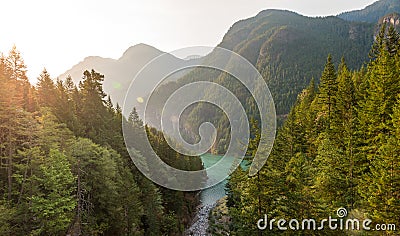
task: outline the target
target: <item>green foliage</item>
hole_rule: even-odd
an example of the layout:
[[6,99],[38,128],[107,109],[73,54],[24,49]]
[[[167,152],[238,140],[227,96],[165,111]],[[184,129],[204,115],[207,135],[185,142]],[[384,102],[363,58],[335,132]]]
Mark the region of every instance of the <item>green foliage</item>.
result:
[[11,235],[13,232],[13,230],[10,223],[16,215],[15,216],[16,212],[15,209],[11,207],[10,206],[6,201],[2,201],[0,205],[0,231],[2,235]]
[[[316,93],[313,83],[298,96],[298,100],[278,133],[273,150],[266,164],[258,175],[260,179],[255,181],[245,175],[243,171],[238,170],[232,175],[228,185],[228,205],[233,222],[231,228],[231,235],[258,234],[254,225],[266,212],[269,218],[300,219],[314,218],[318,220],[335,215],[335,211],[343,206],[352,214],[357,215],[361,219],[368,217],[372,219],[374,224],[390,223],[399,224],[400,182],[399,157],[400,123],[399,114],[400,74],[400,54],[398,50],[399,40],[393,40],[395,34],[392,28],[386,27],[381,30],[372,48],[373,56],[366,69],[362,68],[358,71],[349,71],[343,58],[336,72],[330,55],[328,59]],[[304,231],[295,233],[301,235],[347,235],[344,231],[326,231],[316,232]],[[257,196],[264,196],[261,207],[262,211],[256,212]],[[271,234],[284,233],[272,230]],[[396,235],[397,231],[385,233]],[[294,232],[284,232],[290,235]]]
[[30,198],[30,210],[33,213],[35,220],[39,227],[30,233],[34,235],[61,235],[65,233],[71,221],[76,204],[73,193],[75,189],[74,185],[75,179],[71,171],[69,163],[65,155],[56,150],[51,150],[49,156],[44,164],[40,166],[40,173],[36,176],[32,176],[33,181],[41,191]]
[[38,99],[40,106],[45,107],[49,107],[54,106],[54,102],[56,94],[56,87],[54,81],[51,79],[49,74],[45,68],[42,73],[40,75],[38,79],[37,87]]
[[[19,53],[14,47],[9,56],[0,56],[0,156],[1,164],[0,175],[0,190],[1,200],[0,229],[2,235],[174,235],[180,235],[188,224],[198,203],[197,192],[185,193],[158,188],[135,168],[125,147],[121,124],[123,118],[121,108],[118,104],[114,107],[110,98],[106,99],[102,87],[104,76],[94,71],[85,71],[81,82],[77,88],[70,77],[64,81],[58,80],[54,82],[45,69],[40,76],[36,88],[31,87],[27,81],[25,66]],[[161,132],[149,128],[149,136],[154,147],[165,161],[182,169],[197,170],[202,168],[200,159],[183,156],[169,148]],[[143,124],[134,110],[128,122],[136,143],[132,158],[149,155],[150,151],[143,144],[146,138],[138,129],[144,129]]]
[[328,124],[329,124],[332,118],[332,113],[335,112],[333,108],[336,103],[337,85],[337,77],[335,68],[332,62],[332,58],[331,55],[329,55],[323,72],[321,78],[319,88],[319,95],[318,93],[319,101],[325,106],[322,106],[320,111],[324,113],[325,111],[326,115],[326,117]]

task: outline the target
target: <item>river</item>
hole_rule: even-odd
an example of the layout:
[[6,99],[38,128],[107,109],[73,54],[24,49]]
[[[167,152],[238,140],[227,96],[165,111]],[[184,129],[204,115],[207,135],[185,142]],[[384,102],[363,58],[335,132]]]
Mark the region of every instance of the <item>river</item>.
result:
[[[225,179],[225,180],[214,186],[201,191],[200,196],[201,203],[198,208],[196,216],[195,216],[192,224],[187,231],[186,235],[200,236],[207,236],[208,222],[209,213],[215,205],[217,201],[226,195],[225,186],[229,179]],[[208,168],[216,163],[221,160],[222,156],[209,154],[203,154],[201,158],[204,168]],[[217,173],[222,175],[226,175],[228,173]]]

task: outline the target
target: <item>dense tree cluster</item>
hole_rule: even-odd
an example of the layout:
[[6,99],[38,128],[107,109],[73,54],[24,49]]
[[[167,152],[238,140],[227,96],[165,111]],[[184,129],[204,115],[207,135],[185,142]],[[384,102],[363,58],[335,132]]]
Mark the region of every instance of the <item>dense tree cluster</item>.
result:
[[[312,82],[299,96],[284,124],[279,130],[272,153],[263,169],[254,177],[250,177],[242,170],[237,170],[231,177],[228,187],[228,204],[232,218],[231,230],[233,235],[272,235],[282,233],[275,228],[271,231],[258,231],[256,222],[266,214],[271,219],[323,219],[329,216],[336,217],[336,209],[343,207],[349,212],[348,217],[361,219],[370,218],[376,224],[393,223],[400,226],[400,116],[400,45],[399,34],[391,27],[383,26],[371,50],[371,59],[366,68],[350,72],[343,58],[337,70],[329,55],[318,87]],[[348,231],[297,231],[295,235],[347,235]],[[386,234],[397,234],[393,231]],[[294,234],[292,230],[286,234]]]
[[[122,118],[120,105],[115,106],[102,90],[103,75],[93,71],[85,71],[82,79],[77,87],[70,77],[64,81],[52,79],[45,69],[41,74],[35,87],[30,84],[26,75],[26,67],[18,50],[14,47],[8,55],[1,56],[0,61],[0,235],[180,235],[189,222],[198,202],[195,193],[187,193],[167,190],[155,185],[141,174],[134,166],[125,147],[122,134]],[[173,164],[178,163],[188,169],[202,169],[201,159],[184,157],[169,149],[163,136],[153,129],[147,128],[153,145],[162,158]],[[134,109],[126,124],[132,129],[145,129]],[[150,152],[138,145],[134,155],[146,156]],[[140,142],[147,137],[135,137]]]

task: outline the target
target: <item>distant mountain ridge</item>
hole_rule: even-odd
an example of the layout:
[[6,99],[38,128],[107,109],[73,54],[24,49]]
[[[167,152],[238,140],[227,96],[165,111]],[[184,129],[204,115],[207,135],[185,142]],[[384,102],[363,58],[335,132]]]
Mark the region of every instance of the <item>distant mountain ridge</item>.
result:
[[377,1],[363,9],[354,11],[346,12],[339,14],[338,17],[348,21],[366,22],[371,23],[377,23],[381,17],[391,13],[400,13],[400,1],[398,0],[379,0],[381,1]]
[[[105,75],[105,79],[103,85],[105,92],[111,96],[114,104],[119,103],[117,104],[123,105],[125,94],[131,82],[140,69],[153,59],[165,53],[149,45],[145,44],[138,44],[128,48],[119,59],[104,58],[97,56],[91,56],[87,57],[82,61],[75,65],[70,69],[65,72],[58,77],[63,80],[68,76],[71,76],[74,82],[77,83],[81,80],[84,71],[93,69],[98,72]],[[168,53],[162,60],[159,66],[163,67],[176,66],[184,66],[188,64],[188,60],[178,58]],[[178,73],[175,75],[171,76],[171,79],[177,79],[184,75]],[[189,58],[192,60],[200,60],[201,56],[194,58]]]

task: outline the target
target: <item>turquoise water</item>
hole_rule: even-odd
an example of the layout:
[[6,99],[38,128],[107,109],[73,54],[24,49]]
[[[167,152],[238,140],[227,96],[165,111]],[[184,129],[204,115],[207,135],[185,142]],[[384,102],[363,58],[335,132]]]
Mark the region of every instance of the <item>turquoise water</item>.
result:
[[[191,226],[186,231],[185,235],[207,235],[208,222],[208,218],[210,210],[214,207],[217,201],[226,195],[225,188],[226,183],[228,182],[228,177],[226,179],[214,186],[206,189],[202,190],[200,194],[201,205],[198,210]],[[233,160],[228,158],[219,164],[218,169],[213,169],[215,171],[207,170],[207,177],[208,175],[207,183],[211,184],[213,178],[218,179],[222,176],[227,176]],[[207,168],[212,166],[221,160],[223,156],[209,154],[201,155],[201,158],[204,168]],[[243,168],[245,166],[244,161],[241,164]]]
[[[228,178],[218,184],[212,187],[205,189],[201,192],[201,201],[203,205],[212,205],[218,201],[222,197],[226,196],[225,186],[228,181]],[[213,165],[219,161],[220,161],[223,156],[209,154],[205,154],[201,156],[204,168],[207,168]],[[228,174],[229,168],[231,166],[224,166],[227,168],[221,168],[221,170],[219,173],[215,173],[219,176],[221,175],[224,176]],[[241,164],[242,168],[245,167],[244,160]],[[207,181],[211,181],[210,179]]]

